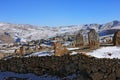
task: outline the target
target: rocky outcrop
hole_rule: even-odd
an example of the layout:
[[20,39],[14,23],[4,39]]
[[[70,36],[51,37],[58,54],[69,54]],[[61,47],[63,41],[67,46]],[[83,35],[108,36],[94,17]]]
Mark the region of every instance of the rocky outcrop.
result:
[[88,34],[88,38],[90,49],[94,49],[98,48],[100,44],[99,41],[99,37],[97,32],[93,29],[92,28]]
[[114,34],[113,40],[113,44],[117,46],[120,46],[120,30],[118,31]]

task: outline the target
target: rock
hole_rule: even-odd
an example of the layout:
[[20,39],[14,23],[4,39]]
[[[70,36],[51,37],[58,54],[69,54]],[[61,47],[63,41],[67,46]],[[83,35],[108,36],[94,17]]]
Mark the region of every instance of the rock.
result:
[[102,80],[104,75],[103,73],[97,72],[95,73],[94,73],[91,75],[92,79],[93,80]]
[[13,77],[9,77],[4,80],[29,80],[26,78],[19,78]]
[[108,77],[107,79],[110,80],[116,80],[116,76],[115,73],[111,73]]
[[20,46],[20,54],[23,55],[25,54],[25,49],[23,45],[21,48]]
[[59,42],[54,42],[54,46],[55,56],[61,56],[69,53],[69,52],[66,47],[62,46],[63,45]]
[[81,55],[82,54],[78,54],[74,55],[65,55],[60,57],[56,56],[45,56],[37,57],[39,56],[31,57],[15,57],[5,60],[0,60],[0,70],[3,71],[12,71],[18,73],[32,73],[41,76],[45,74],[47,74],[53,76],[57,76],[63,78],[68,76],[75,75],[74,79],[70,79],[73,80],[120,80],[120,60],[118,59],[101,59],[93,58]]
[[120,69],[116,69],[116,77],[120,77]]
[[15,49],[14,53],[17,54],[21,53],[20,52],[19,49]]
[[117,46],[120,46],[120,31],[117,31],[114,35],[113,40],[113,44]]
[[93,29],[92,28],[88,34],[88,38],[90,49],[94,49],[98,48],[100,44],[99,41],[99,37],[97,32]]
[[35,51],[39,51],[39,46],[37,44],[35,47]]
[[74,80],[90,80],[88,79],[81,75],[82,76],[79,76],[75,78],[72,79]]
[[4,53],[0,53],[0,59],[4,58],[5,57]]
[[75,47],[83,47],[84,46],[83,35],[80,33],[79,32],[76,36],[76,42]]
[[28,48],[28,53],[31,53],[35,51],[31,48]]

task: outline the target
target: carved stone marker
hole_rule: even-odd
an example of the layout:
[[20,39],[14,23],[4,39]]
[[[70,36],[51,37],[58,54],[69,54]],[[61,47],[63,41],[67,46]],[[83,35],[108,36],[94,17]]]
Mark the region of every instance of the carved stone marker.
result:
[[80,33],[79,32],[76,36],[76,42],[75,47],[83,47],[84,46],[83,35]]
[[117,31],[114,35],[113,40],[113,44],[117,46],[120,46],[120,31]]
[[20,53],[19,49],[15,49],[15,54],[19,55],[18,54]]
[[35,51],[39,51],[39,46],[37,44],[35,47]]
[[23,45],[21,48],[20,46],[20,54],[23,55],[25,54],[25,49]]
[[92,28],[88,34],[88,38],[90,49],[95,49],[99,47],[100,45],[99,40],[99,36],[97,32],[93,29]]
[[54,42],[54,46],[55,56],[61,56],[69,53],[69,52],[66,47],[62,46],[63,45],[59,42]]

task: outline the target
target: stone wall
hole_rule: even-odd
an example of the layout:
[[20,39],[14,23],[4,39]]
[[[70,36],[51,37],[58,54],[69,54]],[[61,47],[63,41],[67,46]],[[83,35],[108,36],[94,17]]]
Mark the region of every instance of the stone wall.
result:
[[[61,57],[55,56],[37,57],[19,58],[13,58],[6,60],[0,60],[0,70],[3,71],[13,71],[19,73],[33,73],[38,75],[42,75],[46,74],[54,76],[63,77],[61,78],[74,74],[77,76],[72,80],[120,80],[120,60],[118,59],[99,59],[82,55],[80,54],[76,54],[78,55],[68,56],[70,55],[59,56]],[[70,80],[72,79],[68,79],[66,80]]]

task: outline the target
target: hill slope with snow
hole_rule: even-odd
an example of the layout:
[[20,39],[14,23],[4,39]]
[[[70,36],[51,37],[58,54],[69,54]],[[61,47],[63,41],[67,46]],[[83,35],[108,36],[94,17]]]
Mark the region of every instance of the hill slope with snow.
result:
[[[102,36],[109,34],[110,33],[112,34],[116,31],[114,31],[115,30],[118,29],[116,30],[120,29],[120,21],[114,21],[104,24],[93,24],[77,25],[66,26],[56,27],[48,27],[44,26],[46,27],[37,26],[26,24],[19,24],[3,23],[1,21],[0,26],[0,35],[3,35],[3,33],[5,37],[5,35],[10,36],[7,38],[11,38],[11,41],[13,38],[14,42],[19,40],[19,41],[24,42],[34,40],[43,39],[47,39],[47,38],[62,34],[69,33],[74,34],[74,32],[81,31],[83,31],[83,33],[87,33],[90,29],[94,29],[101,35],[99,36],[103,35]],[[1,42],[5,42],[3,40],[5,39],[0,39]],[[110,32],[108,33],[108,30],[110,30],[113,32]],[[113,30],[111,29],[114,29],[114,30]],[[12,40],[11,42],[13,42]]]

